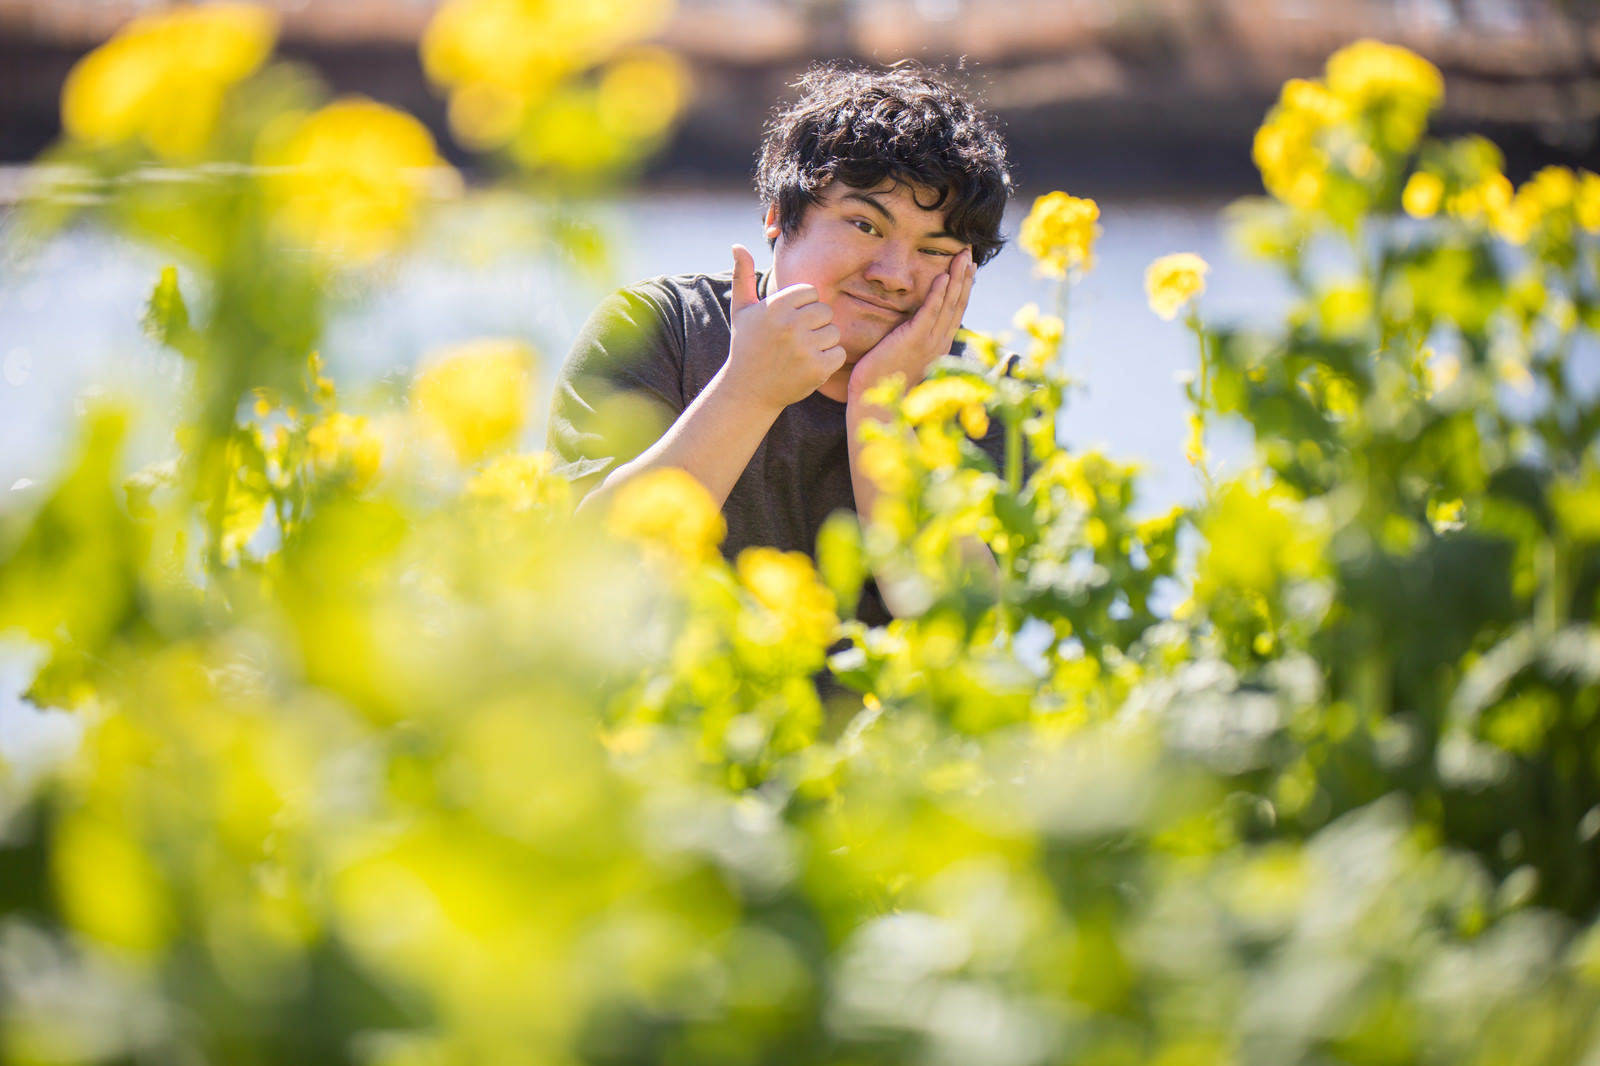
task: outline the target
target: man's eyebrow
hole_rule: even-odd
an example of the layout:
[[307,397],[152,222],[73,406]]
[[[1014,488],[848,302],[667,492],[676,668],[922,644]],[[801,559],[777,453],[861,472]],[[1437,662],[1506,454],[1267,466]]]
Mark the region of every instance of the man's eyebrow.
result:
[[[875,193],[852,190],[844,194],[841,199],[860,201],[870,206],[882,215],[892,224],[897,222],[894,215]],[[946,230],[925,233],[924,239],[944,239],[959,240],[955,235]]]

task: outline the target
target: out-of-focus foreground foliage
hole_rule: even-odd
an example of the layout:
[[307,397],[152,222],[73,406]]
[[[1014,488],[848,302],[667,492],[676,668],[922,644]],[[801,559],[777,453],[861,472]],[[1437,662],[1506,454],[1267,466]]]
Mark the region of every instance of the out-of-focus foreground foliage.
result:
[[[1186,317],[1199,348],[1190,454],[1203,478],[1199,505],[1140,520],[1134,467],[1056,446],[1066,286],[1091,267],[1097,208],[1064,194],[1040,201],[1021,239],[1059,283],[1056,313],[1023,309],[1010,376],[946,365],[903,395],[865,458],[887,501],[871,526],[836,517],[809,559],[760,549],[723,562],[720,517],[686,475],[636,481],[604,516],[577,515],[549,456],[514,451],[530,400],[531,349],[492,339],[439,354],[402,398],[347,411],[316,352],[330,292],[400,247],[430,198],[456,184],[415,120],[364,100],[327,101],[304,75],[271,61],[271,20],[253,8],[216,4],[146,18],[82,64],[67,87],[65,161],[92,185],[95,217],[170,251],[179,265],[155,284],[145,328],[189,360],[192,389],[171,462],[127,475],[119,450],[134,411],[101,410],[86,420],[76,464],[33,506],[0,514],[0,627],[48,650],[30,698],[84,716],[82,749],[55,772],[0,794],[0,1059],[14,1063],[1162,1063],[1577,1063],[1600,1057],[1600,628],[1600,476],[1596,386],[1570,373],[1597,328],[1597,178],[1552,170],[1513,190],[1490,144],[1425,139],[1438,74],[1411,55],[1364,42],[1336,55],[1323,81],[1290,83],[1255,146],[1271,201],[1240,207],[1241,234],[1294,281],[1299,298],[1281,330],[1250,333],[1206,327],[1196,311],[1206,265],[1181,253],[1151,266],[1152,307]],[[667,125],[683,83],[667,56],[635,51],[616,20],[497,0],[446,3],[423,50],[463,140],[553,180],[634,160]],[[1205,433],[1223,417],[1253,428],[1258,463],[1231,478],[1210,468]],[[849,621],[869,572],[917,609],[883,629]],[[998,470],[967,439],[998,418],[1011,444]],[[202,182],[137,180],[159,160],[195,168]],[[825,668],[861,696],[821,703],[813,677]],[[972,563],[971,537],[989,545],[999,570]]]

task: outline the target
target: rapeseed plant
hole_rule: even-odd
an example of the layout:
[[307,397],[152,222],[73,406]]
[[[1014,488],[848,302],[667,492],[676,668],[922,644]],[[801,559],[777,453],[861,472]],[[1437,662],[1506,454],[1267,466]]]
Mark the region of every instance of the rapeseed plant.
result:
[[[1592,1057],[1597,1009],[1596,730],[1600,412],[1573,365],[1594,331],[1596,176],[1552,169],[1514,190],[1487,140],[1421,140],[1438,73],[1410,53],[1366,41],[1335,55],[1323,79],[1288,84],[1255,145],[1275,206],[1256,214],[1257,246],[1284,270],[1299,302],[1279,329],[1214,326],[1200,312],[1206,266],[1184,254],[1151,265],[1151,309],[1184,320],[1199,341],[1189,451],[1208,488],[1198,505],[1141,515],[1138,465],[1060,445],[1067,288],[1092,266],[1098,207],[1063,193],[1039,198],[1020,242],[1054,281],[1054,305],[1018,312],[1022,359],[975,335],[983,366],[940,361],[920,383],[886,382],[862,460],[884,501],[871,523],[837,513],[808,558],[765,548],[722,559],[723,516],[698,481],[670,469],[628,481],[605,512],[577,511],[552,456],[512,450],[527,417],[534,353],[520,341],[480,341],[429,356],[402,407],[357,414],[316,355],[332,271],[400,249],[428,201],[404,170],[430,153],[403,119],[293,83],[270,107],[230,51],[214,132],[149,140],[137,122],[68,145],[118,174],[176,147],[237,164],[259,145],[301,146],[295,171],[230,178],[183,199],[116,181],[107,218],[185,258],[157,281],[144,327],[195,367],[195,397],[181,455],[122,480],[127,413],[97,412],[59,484],[0,511],[0,630],[32,641],[43,657],[27,698],[84,713],[83,745],[54,774],[1,781],[0,1054],[9,1061],[935,1062],[1520,1061],[1555,1066]],[[472,141],[542,168],[623,167],[658,130],[677,77],[617,6],[459,0],[442,6],[424,54]],[[1204,431],[1211,417],[1234,416],[1254,435],[1254,464],[1227,479],[1206,470]],[[850,618],[872,580],[894,591],[902,615],[876,629]],[[1008,435],[1000,470],[967,439],[994,422]],[[380,147],[342,159],[329,132],[369,130]],[[1344,242],[1340,271],[1318,271],[1308,241]]]

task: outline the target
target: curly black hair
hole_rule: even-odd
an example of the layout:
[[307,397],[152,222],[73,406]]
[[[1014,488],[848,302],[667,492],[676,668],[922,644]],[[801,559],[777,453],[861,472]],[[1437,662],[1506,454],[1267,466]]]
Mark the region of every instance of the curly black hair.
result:
[[915,64],[902,63],[883,70],[836,64],[814,66],[795,83],[800,99],[780,109],[767,127],[754,180],[763,205],[776,205],[780,232],[790,237],[800,229],[807,206],[819,202],[821,190],[834,179],[856,188],[870,189],[889,181],[934,191],[936,200],[918,204],[926,210],[945,210],[948,232],[971,247],[975,264],[984,264],[998,252],[1006,240],[1000,231],[1003,211],[1013,189],[1004,142],[991,119],[941,77]]

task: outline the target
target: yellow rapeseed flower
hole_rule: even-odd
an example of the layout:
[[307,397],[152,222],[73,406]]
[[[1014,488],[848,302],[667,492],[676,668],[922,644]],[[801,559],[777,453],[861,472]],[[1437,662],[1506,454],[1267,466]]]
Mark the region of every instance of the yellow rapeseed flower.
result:
[[958,417],[964,429],[972,436],[982,436],[988,429],[988,418],[984,403],[993,393],[993,388],[988,383],[961,376],[951,376],[924,381],[911,390],[903,402],[902,411],[913,426]]
[[880,491],[893,494],[902,492],[911,484],[911,474],[907,459],[905,445],[893,437],[879,437],[866,442],[862,447],[859,461],[863,472]]
[[1425,111],[1439,102],[1443,95],[1443,79],[1438,69],[1426,59],[1404,48],[1368,39],[1352,43],[1333,54],[1326,64],[1326,81],[1330,92],[1358,109],[1397,101],[1419,106]]
[[1441,534],[1463,528],[1465,511],[1464,501],[1459,498],[1444,500],[1429,500],[1426,506],[1427,519],[1435,532]]
[[612,534],[664,552],[670,558],[687,562],[703,561],[712,557],[726,533],[726,525],[720,510],[706,488],[690,474],[678,468],[665,468],[647,472],[629,479],[618,488],[606,516],[606,527]]
[[1150,308],[1164,319],[1171,320],[1185,304],[1204,292],[1208,264],[1200,257],[1192,253],[1176,253],[1156,259],[1146,270],[1145,281]]
[[471,463],[512,442],[526,422],[529,403],[529,380],[535,356],[530,346],[516,339],[484,339],[455,346],[427,356],[428,367],[418,377],[412,390],[412,403],[420,418],[447,442],[460,462]]
[[553,472],[556,458],[547,450],[530,454],[504,454],[491,460],[467,482],[464,491],[465,497],[518,512],[564,507],[570,498],[570,482]]
[[1188,427],[1189,431],[1185,449],[1185,455],[1187,460],[1192,466],[1201,467],[1208,459],[1204,441],[1205,427],[1204,420],[1196,412],[1190,412],[1188,416]]
[[1571,207],[1577,196],[1579,185],[1578,178],[1570,168],[1559,166],[1547,166],[1540,169],[1523,188],[1537,201],[1546,212],[1563,210]]
[[999,363],[1003,353],[998,339],[990,335],[963,327],[958,334],[958,338],[965,346],[966,353],[974,357],[985,367],[993,367]]
[[960,460],[960,450],[954,436],[935,426],[921,426],[914,435],[915,449],[918,463],[926,470],[936,470],[952,468],[958,465]]
[[1320,81],[1295,78],[1287,81],[1280,92],[1280,106],[1288,111],[1310,119],[1316,127],[1326,127],[1348,120],[1351,113],[1350,102],[1332,91]]
[[602,122],[606,130],[620,136],[638,138],[655,136],[667,128],[684,106],[690,89],[687,67],[678,56],[660,47],[636,48],[609,64],[600,80],[597,96]]
[[56,895],[67,921],[75,931],[103,944],[139,955],[154,956],[169,943],[177,924],[170,892],[156,860],[128,824],[98,816],[98,812],[87,810],[69,812],[57,829],[51,852]]
[[1103,490],[1109,498],[1116,498],[1121,491],[1121,486],[1136,475],[1138,468],[1133,464],[1121,464],[1109,459],[1101,451],[1091,450],[1081,454],[1057,453],[1044,463],[1037,475],[1041,487],[1060,485],[1075,503],[1087,508],[1096,507]]
[[1584,170],[1580,176],[1574,206],[1577,222],[1588,234],[1600,233],[1600,175]]
[[278,224],[293,240],[357,262],[366,262],[396,249],[414,232],[420,203],[436,188],[454,190],[459,180],[438,155],[434,140],[425,127],[408,113],[356,96],[334,102],[310,115],[289,115],[267,127],[257,148],[257,161],[267,168],[266,192]]
[[1328,61],[1325,81],[1294,79],[1285,84],[1278,101],[1256,134],[1251,151],[1267,191],[1282,202],[1305,211],[1318,207],[1328,186],[1330,151],[1352,177],[1365,182],[1379,174],[1381,158],[1374,145],[1399,153],[1410,149],[1425,127],[1427,114],[1442,96],[1442,78],[1431,64],[1407,50],[1369,41],[1359,41],[1335,53]]
[[164,160],[189,163],[201,155],[212,136],[226,90],[258,69],[270,55],[277,32],[277,18],[270,10],[254,4],[222,2],[172,8],[136,17],[107,42],[84,57],[70,71],[61,94],[62,125],[69,136],[88,145],[106,146],[137,138]]
[[831,643],[838,621],[835,596],[819,579],[811,560],[801,552],[786,552],[767,547],[754,547],[743,550],[737,558],[735,567],[738,578],[759,604],[780,621],[786,639],[803,641],[821,647]]
[[1444,182],[1438,175],[1425,171],[1416,171],[1409,178],[1402,194],[1402,205],[1407,214],[1418,219],[1425,219],[1433,217],[1439,209],[1445,190]]
[[[481,151],[504,147],[516,138],[529,116],[573,76],[611,60],[622,47],[654,37],[675,8],[671,0],[593,0],[580,4],[554,4],[528,0],[445,0],[429,24],[420,43],[423,66],[430,79],[450,92],[449,117],[453,131],[466,144]],[[615,81],[602,74],[601,112],[636,131],[646,128],[653,133],[668,123],[681,105],[686,85],[681,65],[653,51],[639,65],[620,64]],[[593,139],[597,131],[591,127],[585,134]]]
[[1065,329],[1064,320],[1057,315],[1042,313],[1037,304],[1030,302],[1019,309],[1013,317],[1013,325],[1027,333],[1031,340],[1028,355],[1028,363],[1035,370],[1041,369],[1059,353]]
[[906,381],[904,373],[895,372],[884,377],[867,389],[862,395],[863,402],[869,406],[889,408],[897,404],[904,394]]
[[1019,245],[1037,260],[1039,273],[1063,279],[1071,272],[1086,273],[1093,265],[1093,245],[1098,232],[1099,207],[1094,200],[1075,197],[1061,191],[1055,191],[1036,199],[1019,230]]
[[1315,206],[1322,194],[1328,157],[1317,147],[1316,137],[1325,124],[1321,116],[1295,110],[1285,102],[1280,104],[1257,131],[1253,140],[1252,155],[1267,191],[1280,200],[1297,208],[1308,210]]
[[382,457],[382,442],[365,417],[333,412],[314,423],[307,434],[307,447],[313,467],[318,477],[325,479],[344,479],[352,490],[359,492],[370,486],[378,474]]

